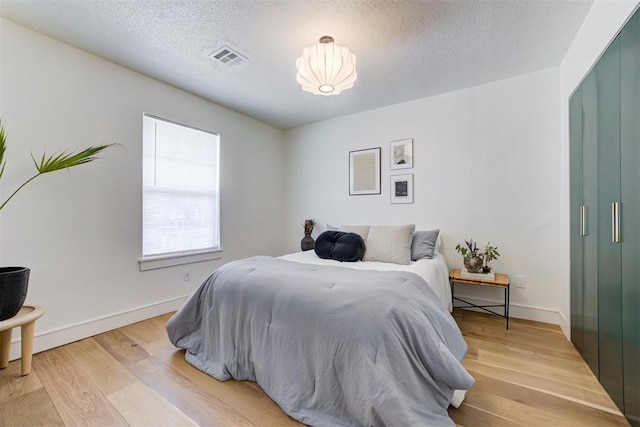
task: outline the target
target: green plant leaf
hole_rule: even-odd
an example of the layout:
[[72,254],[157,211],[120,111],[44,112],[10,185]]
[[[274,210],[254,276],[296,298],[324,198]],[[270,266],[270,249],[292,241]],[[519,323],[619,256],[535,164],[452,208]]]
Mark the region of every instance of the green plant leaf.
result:
[[[23,188],[37,177],[43,174],[80,165],[91,162],[99,158],[95,156],[107,148],[118,144],[107,144],[89,147],[76,153],[67,151],[48,156],[44,152],[39,162],[31,153],[33,161],[38,173],[28,179],[12,192],[11,195],[0,204],[0,210]],[[0,179],[5,171],[6,161],[4,157],[6,149],[6,136],[5,129],[0,118]]]
[[54,155],[47,156],[43,154],[39,162],[32,156],[36,168],[40,174],[47,173],[80,165],[91,162],[97,159],[96,155],[107,148],[116,144],[104,144],[106,145],[91,146],[77,153],[65,151]]

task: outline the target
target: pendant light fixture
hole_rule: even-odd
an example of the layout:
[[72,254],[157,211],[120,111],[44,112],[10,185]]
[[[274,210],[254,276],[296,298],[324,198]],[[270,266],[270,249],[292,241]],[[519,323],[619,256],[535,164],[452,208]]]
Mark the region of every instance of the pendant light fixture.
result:
[[336,45],[333,38],[329,36],[324,36],[319,39],[319,42],[310,47],[304,48],[302,56],[296,60],[297,72],[297,82],[301,85],[303,90],[310,92],[316,95],[339,95],[343,90],[352,88],[357,77],[355,64],[357,59],[354,54],[350,52],[348,48]]

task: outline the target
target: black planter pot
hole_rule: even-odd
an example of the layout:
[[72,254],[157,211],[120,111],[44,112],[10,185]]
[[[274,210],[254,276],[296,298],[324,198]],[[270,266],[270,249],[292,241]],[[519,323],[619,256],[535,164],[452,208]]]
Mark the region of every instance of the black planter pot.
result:
[[25,267],[4,267],[0,269],[0,321],[8,319],[16,315],[22,306],[26,298],[28,288],[28,284],[30,269]]

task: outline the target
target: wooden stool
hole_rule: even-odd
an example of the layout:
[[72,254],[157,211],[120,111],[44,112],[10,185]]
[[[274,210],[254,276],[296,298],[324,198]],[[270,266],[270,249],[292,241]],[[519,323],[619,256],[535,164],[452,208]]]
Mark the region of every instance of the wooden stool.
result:
[[41,317],[45,311],[41,306],[35,305],[23,305],[19,312],[13,317],[0,322],[0,369],[6,368],[8,365],[11,342],[12,330],[14,327],[21,326],[21,375],[25,375],[30,374],[33,349],[33,341],[34,337],[35,321]]

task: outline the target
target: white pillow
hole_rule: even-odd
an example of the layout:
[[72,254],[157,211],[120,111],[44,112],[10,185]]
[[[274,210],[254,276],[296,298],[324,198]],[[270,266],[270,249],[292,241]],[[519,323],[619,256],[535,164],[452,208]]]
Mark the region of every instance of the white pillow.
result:
[[368,236],[370,228],[370,226],[366,225],[344,225],[343,223],[338,231],[355,233],[360,235],[366,243]]
[[365,243],[366,249],[363,261],[373,261],[386,262],[407,265],[411,263],[411,246],[415,225],[411,224],[400,226],[371,226]]

